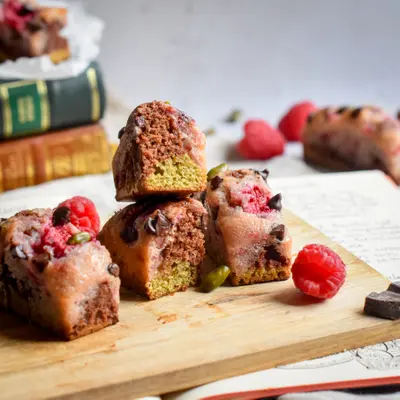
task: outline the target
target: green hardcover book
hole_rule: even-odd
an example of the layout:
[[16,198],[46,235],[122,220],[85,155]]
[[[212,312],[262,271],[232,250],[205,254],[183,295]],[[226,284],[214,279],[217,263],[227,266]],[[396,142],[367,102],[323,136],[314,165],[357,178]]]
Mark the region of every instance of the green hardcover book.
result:
[[10,139],[22,136],[27,136],[52,130],[56,130],[98,122],[104,115],[106,99],[104,83],[98,62],[92,62],[86,70],[76,77],[57,80],[0,80],[0,139]]

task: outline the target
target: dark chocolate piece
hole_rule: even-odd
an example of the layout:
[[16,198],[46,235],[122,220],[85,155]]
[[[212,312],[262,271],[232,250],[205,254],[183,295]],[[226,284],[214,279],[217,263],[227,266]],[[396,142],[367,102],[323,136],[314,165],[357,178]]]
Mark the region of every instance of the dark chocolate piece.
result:
[[312,112],[308,114],[307,119],[307,123],[311,123],[315,115],[315,114],[316,113]]
[[357,118],[360,114],[362,110],[362,108],[357,108],[353,110],[350,115],[353,118]]
[[39,272],[43,272],[45,268],[46,268],[50,261],[50,257],[49,254],[45,253],[43,253],[33,257],[32,260],[33,263],[39,271]]
[[265,248],[265,256],[264,254],[265,259],[275,260],[276,261],[280,262],[284,262],[285,258],[279,253],[274,245],[270,245]]
[[284,239],[285,233],[285,226],[282,224],[280,224],[273,227],[270,233],[271,235],[276,237],[277,239],[281,241]]
[[18,15],[21,16],[26,16],[30,14],[32,14],[36,11],[28,4],[23,4],[20,8],[18,12]]
[[118,139],[121,139],[123,135],[125,132],[125,127],[122,127],[119,132],[118,135]]
[[149,217],[145,223],[144,227],[146,232],[150,234],[159,236],[165,233],[172,225],[171,221],[163,214],[163,213],[159,212],[158,213],[154,218],[150,217]]
[[217,175],[210,181],[210,186],[212,190],[216,190],[220,185],[223,181],[223,178],[222,178]]
[[392,282],[388,288],[387,290],[395,293],[400,293],[400,281],[396,281],[398,282]]
[[114,276],[117,277],[119,277],[120,270],[118,265],[114,263],[110,263],[107,268],[109,273]]
[[70,209],[67,207],[62,206],[57,208],[56,208],[53,213],[52,220],[54,226],[61,226],[65,225],[70,222]]
[[385,319],[395,320],[400,319],[400,282],[396,282],[389,285],[387,290],[380,293],[373,292],[368,295],[365,300],[364,311],[366,314],[378,317]]
[[138,233],[134,223],[131,225],[126,225],[125,227],[120,234],[121,239],[126,243],[128,244],[133,242],[137,240],[138,238]]
[[27,257],[23,250],[21,246],[15,246],[11,251],[12,256],[16,258],[22,259],[26,259]]
[[347,106],[343,106],[338,109],[336,111],[337,114],[341,114],[345,112],[349,107]]
[[266,182],[269,175],[269,171],[266,167],[265,169],[261,171],[260,170],[250,169],[253,171],[258,174],[259,174]]
[[279,193],[272,197],[268,202],[267,206],[272,209],[274,209],[278,211],[281,211],[282,207],[282,195]]

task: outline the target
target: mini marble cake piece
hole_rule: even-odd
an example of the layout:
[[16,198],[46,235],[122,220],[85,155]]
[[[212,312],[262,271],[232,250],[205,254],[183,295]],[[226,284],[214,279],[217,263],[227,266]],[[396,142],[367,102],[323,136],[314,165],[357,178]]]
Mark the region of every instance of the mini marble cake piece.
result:
[[[107,249],[93,238],[89,241],[88,232],[82,232],[69,221],[69,215],[65,208],[54,209],[38,209],[22,211],[1,223],[0,242],[0,307],[17,313],[37,324],[51,330],[63,339],[70,340],[86,335],[118,322],[119,296],[120,280],[118,276],[118,266],[113,264]],[[54,223],[55,215],[58,223]]]
[[179,291],[183,291],[197,283],[199,271],[199,265],[203,260],[205,252],[203,228],[207,216],[204,208],[199,201],[192,199],[159,203],[143,203],[130,205],[115,214],[105,225],[98,237],[102,244],[110,251],[113,261],[120,266],[121,281],[123,286],[151,299],[155,299]]
[[210,216],[206,233],[206,246],[208,254],[219,264],[227,265],[231,271],[228,279],[232,285],[243,285],[278,280],[285,280],[290,277],[291,261],[291,249],[292,241],[284,222],[281,212],[281,195],[272,193],[266,182],[268,171],[259,172],[247,169],[222,171],[212,178],[208,185],[205,200],[205,206]]
[[206,185],[205,136],[196,125],[194,120],[168,103],[159,101],[155,101],[139,105],[131,114],[126,125],[119,133],[120,143],[113,160],[113,170],[117,201],[128,201],[152,195],[172,195],[185,196],[191,193],[204,191]]
[[386,113],[379,107],[366,106],[358,108],[342,107],[328,107],[319,110],[309,116],[308,123],[303,133],[304,155],[305,161],[311,164],[338,171],[363,170],[377,169],[382,171],[393,179],[396,183],[400,185],[400,122]]
[[36,57],[48,54],[54,63],[58,63],[69,58],[70,54],[68,40],[59,33],[67,24],[67,8],[44,7],[39,5],[34,1],[10,0],[5,0],[0,9],[0,55],[3,60],[8,59],[15,60],[22,57]]

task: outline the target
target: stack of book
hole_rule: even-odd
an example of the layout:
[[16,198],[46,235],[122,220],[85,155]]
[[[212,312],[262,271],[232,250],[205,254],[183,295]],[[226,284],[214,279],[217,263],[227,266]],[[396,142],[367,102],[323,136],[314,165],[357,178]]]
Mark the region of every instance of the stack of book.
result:
[[88,174],[104,173],[110,170],[112,151],[107,139],[106,133],[100,122],[104,114],[106,98],[101,70],[97,62],[92,62],[84,72],[75,77],[57,80],[24,80],[0,81],[0,192],[26,186],[34,185],[55,179]]

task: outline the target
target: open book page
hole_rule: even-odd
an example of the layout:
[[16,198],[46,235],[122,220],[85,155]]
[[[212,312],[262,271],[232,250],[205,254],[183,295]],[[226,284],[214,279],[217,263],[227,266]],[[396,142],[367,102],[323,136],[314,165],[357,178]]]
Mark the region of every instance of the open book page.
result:
[[[400,190],[379,171],[338,174],[328,174],[288,178],[268,179],[274,192],[283,192],[284,206],[298,215],[365,261],[374,268],[391,279],[400,279]],[[192,400],[230,393],[232,397],[241,397],[232,393],[283,388],[282,392],[296,386],[329,384],[333,382],[356,381],[400,377],[400,337],[399,340],[383,343],[322,358],[257,372],[219,381],[186,391],[164,396],[167,400]]]

